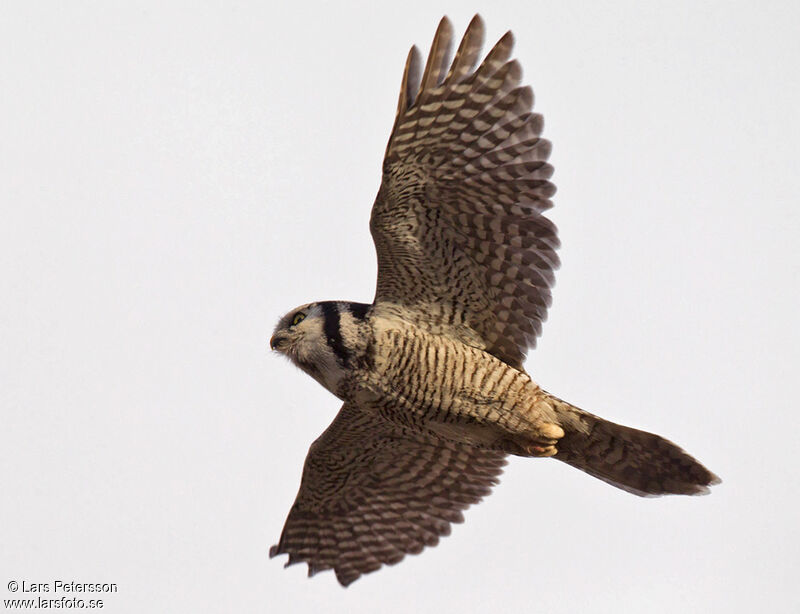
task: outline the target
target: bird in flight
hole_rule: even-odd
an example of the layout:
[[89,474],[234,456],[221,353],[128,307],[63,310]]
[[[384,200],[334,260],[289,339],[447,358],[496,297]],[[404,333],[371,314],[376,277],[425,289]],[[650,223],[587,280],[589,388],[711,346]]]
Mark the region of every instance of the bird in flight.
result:
[[372,304],[337,301],[312,302],[292,310],[280,320],[269,343],[344,402],[332,423],[309,448],[298,493],[279,540],[269,555],[288,554],[288,564],[307,562],[309,575],[332,568],[342,585],[436,544],[462,517],[462,511],[491,493],[508,455],[555,458],[630,493],[642,496],[705,494],[718,478],[678,446],[657,435],[609,422],[555,397],[538,386],[522,367],[526,352],[534,346],[549,307],[559,244],[556,227],[544,214],[552,205],[550,143],[542,137],[543,116],[532,111],[533,90],[521,84],[521,67],[511,56],[513,37],[508,31],[479,64],[484,32],[483,20],[476,14],[452,56],[453,28],[446,17],[439,23],[425,67],[416,46],[411,48],[404,70],[394,126],[385,153],[382,182],[371,212],[370,227],[378,258],[377,290]]

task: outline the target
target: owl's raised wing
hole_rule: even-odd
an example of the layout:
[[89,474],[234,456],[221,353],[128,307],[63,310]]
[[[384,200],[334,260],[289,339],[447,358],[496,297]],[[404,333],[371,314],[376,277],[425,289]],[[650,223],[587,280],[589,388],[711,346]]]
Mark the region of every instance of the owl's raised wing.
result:
[[519,87],[522,72],[516,60],[509,60],[514,40],[510,32],[503,36],[476,70],[483,37],[483,22],[477,14],[469,25],[454,59],[450,62],[452,27],[447,17],[440,21],[424,71],[420,76],[421,59],[416,47],[412,47],[404,72],[396,120],[385,154],[382,184],[372,211],[370,226],[378,256],[378,276],[375,302],[377,310],[400,307],[405,315],[419,313],[418,324],[450,332],[470,344],[479,346],[515,367],[521,366],[526,350],[534,345],[549,307],[559,244],[555,225],[541,214],[552,206],[552,168],[547,162],[551,143],[541,138],[542,116],[531,112],[534,98],[530,87]]
[[433,439],[408,431],[346,403],[327,430],[312,444],[305,462],[300,489],[288,517],[278,544],[271,548],[270,556],[289,553],[288,565],[307,561],[310,574],[333,568],[341,585],[347,586],[364,574],[398,562],[408,553],[420,553],[425,546],[436,546],[440,537],[450,534],[450,523],[463,522],[462,511],[489,494],[505,463],[505,454]]

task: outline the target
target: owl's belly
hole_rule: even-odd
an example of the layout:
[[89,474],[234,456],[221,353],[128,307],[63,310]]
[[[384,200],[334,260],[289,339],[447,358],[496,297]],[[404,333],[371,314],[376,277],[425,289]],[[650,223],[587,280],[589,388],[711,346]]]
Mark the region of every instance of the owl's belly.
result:
[[542,422],[555,422],[555,412],[544,400],[541,390],[526,373],[513,368],[487,353],[446,337],[431,334],[411,325],[402,324],[378,329],[375,338],[374,365],[360,373],[352,390],[353,400],[363,407],[369,407],[387,419],[413,429],[432,431],[442,436],[479,445],[494,447],[499,442],[530,431]]

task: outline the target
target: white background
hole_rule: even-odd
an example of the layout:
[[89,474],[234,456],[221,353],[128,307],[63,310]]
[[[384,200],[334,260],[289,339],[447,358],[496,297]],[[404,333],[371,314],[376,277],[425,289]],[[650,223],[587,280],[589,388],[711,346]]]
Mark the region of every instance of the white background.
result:
[[[794,2],[524,2],[475,5],[407,1],[390,3],[206,3],[4,2],[0,24],[0,358],[2,505],[0,509],[0,596],[9,599],[8,580],[116,582],[120,592],[105,599],[108,612],[710,612],[800,612],[796,371],[798,366],[798,181],[800,14]],[[280,314],[315,298],[371,301],[376,264],[367,225],[408,46],[427,48],[441,14],[449,13],[460,36],[475,9],[483,12],[491,43],[510,27],[518,37],[516,51],[546,119],[559,190],[552,213],[564,243],[551,317],[526,367],[544,387],[589,411],[673,438],[725,480],[708,497],[641,500],[554,461],[512,459],[500,487],[436,548],[340,589],[331,572],[306,580],[304,565],[282,570],[282,560],[267,558],[295,494],[307,446],[331,420],[340,403],[309,378],[268,351],[267,339]]]

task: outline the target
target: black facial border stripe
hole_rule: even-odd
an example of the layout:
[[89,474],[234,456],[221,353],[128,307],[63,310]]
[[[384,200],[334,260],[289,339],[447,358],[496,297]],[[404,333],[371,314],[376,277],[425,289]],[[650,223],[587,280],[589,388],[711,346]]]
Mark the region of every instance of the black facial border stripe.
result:
[[326,337],[328,345],[332,348],[334,355],[346,365],[349,363],[350,355],[344,344],[341,333],[339,308],[337,304],[333,302],[321,302],[324,320],[324,333]]
[[357,319],[361,321],[365,320],[368,312],[372,305],[363,303],[349,303],[348,308],[351,314]]

